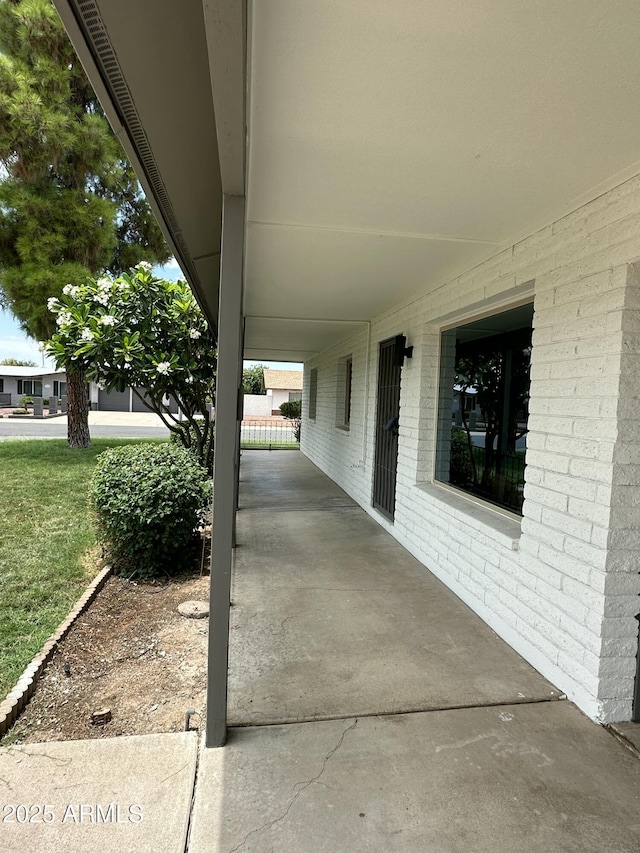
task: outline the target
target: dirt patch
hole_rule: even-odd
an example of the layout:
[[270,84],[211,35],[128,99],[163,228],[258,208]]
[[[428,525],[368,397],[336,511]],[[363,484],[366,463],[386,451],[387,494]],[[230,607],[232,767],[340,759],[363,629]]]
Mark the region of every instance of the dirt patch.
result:
[[[186,709],[193,708],[197,713],[191,717],[190,728],[197,729],[204,725],[208,618],[185,618],[178,613],[178,605],[189,600],[208,600],[209,578],[191,575],[165,582],[147,583],[129,581],[115,577],[110,578],[88,610],[79,618],[59,647],[38,683],[33,697],[3,742],[34,742],[110,737],[125,735],[183,731]],[[92,713],[103,710],[111,711],[111,721],[103,725],[92,725]]]

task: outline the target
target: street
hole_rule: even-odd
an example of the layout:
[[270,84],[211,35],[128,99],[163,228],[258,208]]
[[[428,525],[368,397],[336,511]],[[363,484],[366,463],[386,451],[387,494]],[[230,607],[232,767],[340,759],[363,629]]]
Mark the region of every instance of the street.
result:
[[[157,415],[151,413],[89,412],[90,435],[94,438],[165,438],[170,433]],[[48,419],[41,419],[0,418],[0,441],[15,438],[67,438],[67,420],[66,415]]]

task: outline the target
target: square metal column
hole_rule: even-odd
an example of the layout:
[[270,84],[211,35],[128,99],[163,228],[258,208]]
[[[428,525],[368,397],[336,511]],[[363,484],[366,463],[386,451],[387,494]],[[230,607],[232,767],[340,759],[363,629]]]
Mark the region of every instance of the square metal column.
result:
[[215,440],[213,483],[213,520],[211,558],[206,737],[206,747],[222,747],[226,739],[227,694],[230,590],[234,542],[237,480],[237,452],[239,412],[239,388],[241,380],[243,327],[242,309],[245,197],[224,195],[223,200],[223,218],[219,302]]

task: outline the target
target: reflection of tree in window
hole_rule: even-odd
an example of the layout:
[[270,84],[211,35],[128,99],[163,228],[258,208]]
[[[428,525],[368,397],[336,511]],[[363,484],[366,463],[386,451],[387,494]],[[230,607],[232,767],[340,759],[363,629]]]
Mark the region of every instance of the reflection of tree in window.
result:
[[450,446],[449,483],[516,512],[521,512],[523,498],[525,451],[524,440],[527,430],[532,306],[525,307],[456,329],[455,367],[452,410],[454,423],[451,433]]

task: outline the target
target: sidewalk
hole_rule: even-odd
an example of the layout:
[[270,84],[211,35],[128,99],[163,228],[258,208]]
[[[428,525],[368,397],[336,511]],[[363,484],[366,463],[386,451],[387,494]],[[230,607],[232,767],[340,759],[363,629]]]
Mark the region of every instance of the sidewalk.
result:
[[[543,853],[636,853],[640,848],[640,759],[605,730],[588,720],[297,451],[243,452],[230,647],[229,739],[225,749],[200,749],[197,765],[194,733],[12,747],[0,751],[1,804],[50,804],[52,823],[0,823],[0,848],[4,851],[172,851],[183,853],[195,779],[188,853],[383,853],[389,851],[424,853]],[[62,820],[69,803],[85,807],[85,821]],[[96,820],[111,802],[119,806],[120,822]]]

